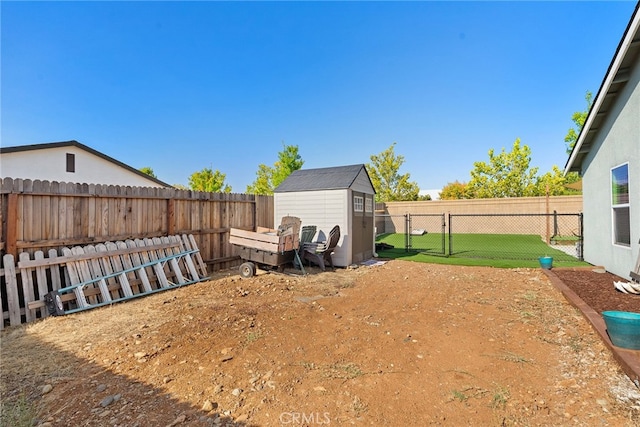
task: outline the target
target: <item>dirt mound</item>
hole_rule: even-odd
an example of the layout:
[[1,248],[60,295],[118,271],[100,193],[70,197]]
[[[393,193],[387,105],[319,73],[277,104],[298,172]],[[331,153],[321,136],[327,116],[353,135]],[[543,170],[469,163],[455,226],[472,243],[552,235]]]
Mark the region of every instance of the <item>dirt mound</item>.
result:
[[4,418],[22,402],[36,404],[41,426],[102,426],[233,425],[237,426],[332,425],[422,426],[427,425],[640,425],[640,393],[618,367],[599,337],[538,269],[500,269],[422,264],[395,260],[380,266],[322,272],[314,269],[305,277],[272,273],[241,280],[235,271],[223,272],[210,281],[115,305],[8,329],[2,333],[2,399],[5,404]]

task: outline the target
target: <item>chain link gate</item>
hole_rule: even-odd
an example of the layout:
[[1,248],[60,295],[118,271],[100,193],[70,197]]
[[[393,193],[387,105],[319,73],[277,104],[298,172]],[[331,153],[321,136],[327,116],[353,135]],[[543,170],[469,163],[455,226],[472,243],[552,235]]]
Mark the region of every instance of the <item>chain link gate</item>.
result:
[[407,251],[411,251],[432,254],[445,255],[446,236],[446,229],[445,214],[406,214],[407,226]]
[[377,214],[375,219],[376,225],[376,252],[392,251],[396,253],[419,252],[437,255],[446,255],[446,231],[445,214],[420,214],[386,215]]

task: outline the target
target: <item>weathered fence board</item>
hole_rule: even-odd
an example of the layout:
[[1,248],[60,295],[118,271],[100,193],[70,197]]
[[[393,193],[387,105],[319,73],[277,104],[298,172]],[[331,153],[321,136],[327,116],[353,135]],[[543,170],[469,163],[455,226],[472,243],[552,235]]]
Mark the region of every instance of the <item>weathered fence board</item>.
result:
[[[193,236],[182,235],[151,239],[111,242],[95,245],[67,247],[61,249],[61,256],[54,250],[50,250],[47,257],[39,250],[32,257],[26,252],[20,253],[17,268],[12,254],[2,256],[3,267],[0,271],[4,285],[0,294],[0,303],[3,307],[0,329],[8,325],[12,326],[46,317],[50,314],[44,298],[55,290],[66,312],[73,312],[109,304],[167,289],[197,282],[207,278],[206,268],[199,272],[194,261],[198,252],[197,246],[188,247],[184,242],[189,242]],[[171,282],[166,276],[176,280]]]
[[16,258],[20,252],[46,251],[51,248],[58,250],[65,247],[102,243],[108,241],[121,241],[186,234],[192,235],[200,251],[200,257],[208,266],[209,270],[225,269],[236,265],[241,261],[232,245],[228,241],[230,228],[254,229],[258,226],[272,227],[273,223],[273,196],[198,192],[168,188],[151,188],[98,185],[3,178],[0,185],[0,217],[3,225],[0,229],[0,249]]

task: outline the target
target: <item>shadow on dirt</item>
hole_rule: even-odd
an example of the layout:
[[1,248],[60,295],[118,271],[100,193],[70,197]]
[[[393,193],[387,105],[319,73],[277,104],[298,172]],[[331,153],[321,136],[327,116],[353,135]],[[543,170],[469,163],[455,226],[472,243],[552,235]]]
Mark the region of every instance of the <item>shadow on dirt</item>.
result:
[[[222,409],[214,402],[208,402],[202,407],[197,407],[170,394],[162,388],[140,382],[111,371],[111,367],[106,368],[62,350],[30,333],[28,324],[2,331],[0,390],[2,409],[0,416],[0,425],[17,427],[28,426],[128,426],[132,427],[181,426],[218,426],[249,427],[253,425],[242,420],[242,399],[238,399],[238,408]],[[27,362],[34,359],[42,362],[34,365]],[[154,363],[152,358],[144,363]],[[102,361],[107,366],[109,361]]]

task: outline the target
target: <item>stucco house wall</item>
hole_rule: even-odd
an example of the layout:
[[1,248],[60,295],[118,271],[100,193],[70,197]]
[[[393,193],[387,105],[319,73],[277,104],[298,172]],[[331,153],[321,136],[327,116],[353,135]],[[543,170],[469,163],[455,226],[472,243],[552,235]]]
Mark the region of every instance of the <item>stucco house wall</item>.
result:
[[[583,187],[586,195],[583,200],[584,216],[584,236],[585,242],[584,257],[587,262],[597,265],[603,265],[608,270],[622,277],[629,278],[629,273],[638,258],[640,231],[640,67],[636,66],[627,84],[619,95],[610,114],[605,121],[583,163]],[[631,227],[631,247],[617,245],[612,242],[613,224],[611,209],[611,169],[625,163],[629,164],[630,217]],[[593,244],[589,242],[600,242],[603,244]]]
[[[583,180],[584,235],[584,259],[591,264],[598,265],[619,276],[630,279],[640,253],[640,39],[640,5],[639,1],[620,42],[567,163],[565,173],[574,171],[579,172]],[[629,244],[624,243],[622,238],[616,243],[614,226],[613,187],[612,170],[624,165],[628,167],[628,197],[629,225],[620,229],[629,232]]]

